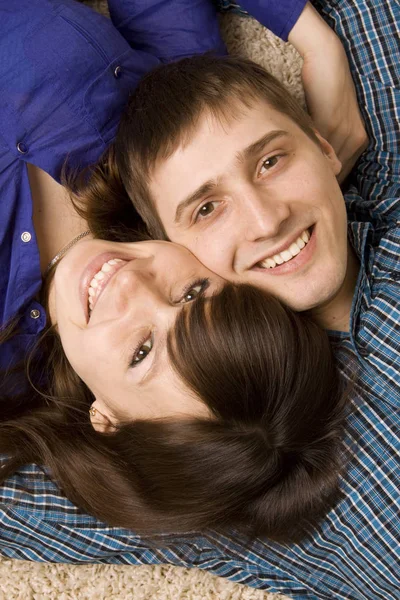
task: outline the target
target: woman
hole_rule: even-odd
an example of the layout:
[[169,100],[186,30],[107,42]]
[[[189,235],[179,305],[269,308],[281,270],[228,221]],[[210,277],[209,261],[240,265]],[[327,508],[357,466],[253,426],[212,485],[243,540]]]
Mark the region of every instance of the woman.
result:
[[[297,316],[266,295],[251,288],[231,286],[202,266],[185,248],[166,242],[119,243],[93,239],[85,231],[50,261],[41,303],[47,307],[51,326],[33,353],[28,356],[28,388],[22,391],[22,378],[13,379],[20,392],[17,398],[10,393],[11,377],[3,378],[2,417],[0,449],[13,457],[2,473],[3,480],[19,466],[31,462],[46,464],[69,498],[83,508],[111,524],[129,527],[143,533],[179,531],[232,524],[279,539],[297,539],[337,499],[338,446],[344,407],[327,336],[309,320]],[[40,202],[57,198],[62,206],[64,191],[42,174]],[[300,428],[298,423],[306,406],[310,406]],[[307,495],[300,490],[307,481]],[[278,491],[284,481],[286,490]]]
[[[217,291],[220,283],[184,250],[158,244],[122,245],[88,239],[86,222],[79,218],[44,171],[59,179],[67,145],[71,165],[83,166],[94,159],[111,139],[121,98],[113,105],[113,88],[120,82],[126,93],[141,70],[128,71],[139,55],[143,72],[158,62],[153,55],[127,47],[111,26],[72,2],[54,2],[45,19],[41,9],[49,4],[20,3],[17,11],[9,10],[6,36],[24,21],[33,25],[29,35],[18,38],[33,69],[11,53],[2,81],[4,97],[11,98],[3,113],[2,142],[2,172],[5,176],[3,264],[11,267],[2,270],[3,325],[13,324],[3,334],[2,360],[8,374],[3,380],[1,449],[13,458],[1,472],[4,479],[24,462],[46,463],[71,500],[109,522],[146,532],[180,530],[234,524],[279,539],[296,539],[335,501],[337,490],[337,449],[344,409],[326,336],[312,322],[301,320],[275,301],[252,289],[228,286],[205,302],[202,295]],[[93,79],[82,97],[77,79],[69,88],[77,55],[85,68],[93,63]],[[28,356],[29,389],[24,388],[18,373],[10,368],[22,353]],[[139,315],[154,311],[129,338],[128,315]],[[190,267],[170,269],[170,253],[190,261]],[[110,61],[100,46],[102,36],[117,48]],[[40,273],[45,277],[55,269],[54,281],[48,281],[39,300]],[[45,41],[51,62],[44,67],[40,47]],[[313,378],[315,370],[326,373],[324,389]],[[46,331],[45,303],[56,330]],[[128,394],[133,389],[144,402],[132,406]],[[277,370],[284,373],[284,381],[271,380],[268,374]],[[81,23],[88,18],[96,23],[90,35]],[[200,293],[191,311],[181,307]],[[158,400],[167,388],[171,406]],[[32,356],[30,351],[42,332],[46,333]],[[306,399],[312,399],[312,408],[303,415]],[[148,387],[155,372],[158,390]],[[152,422],[161,416],[180,421]],[[275,492],[283,494],[287,502],[277,502]],[[139,286],[140,299],[128,292]],[[178,312],[182,315],[168,335]],[[90,46],[91,55],[79,51]],[[168,349],[171,363],[164,359]],[[30,85],[28,94],[21,83]],[[169,467],[159,468],[164,459]],[[76,47],[71,51],[70,35]],[[209,482],[211,469],[216,476]]]

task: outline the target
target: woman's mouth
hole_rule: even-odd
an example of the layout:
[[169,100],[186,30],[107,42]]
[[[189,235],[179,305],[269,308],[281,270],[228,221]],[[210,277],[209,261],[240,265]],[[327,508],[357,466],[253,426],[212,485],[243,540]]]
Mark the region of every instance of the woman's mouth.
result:
[[88,304],[89,318],[97,301],[112,277],[118,270],[124,266],[128,261],[118,258],[112,258],[102,264],[101,268],[97,271],[91,280],[88,287],[88,294],[87,298]]

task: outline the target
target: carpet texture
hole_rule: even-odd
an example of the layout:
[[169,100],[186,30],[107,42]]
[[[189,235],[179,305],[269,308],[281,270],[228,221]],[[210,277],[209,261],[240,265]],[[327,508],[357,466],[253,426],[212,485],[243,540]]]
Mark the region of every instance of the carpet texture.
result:
[[[284,596],[267,593],[227,581],[196,569],[186,569],[168,566],[143,566],[139,567],[106,565],[73,566],[69,565],[39,564],[0,558],[0,600],[285,600]],[[228,14],[221,17],[221,29],[230,53],[245,56],[259,62],[281,81],[303,103],[304,99],[300,78],[301,60],[294,48],[275,37],[255,21],[236,15]],[[106,13],[105,2],[101,0],[86,2],[101,12]]]

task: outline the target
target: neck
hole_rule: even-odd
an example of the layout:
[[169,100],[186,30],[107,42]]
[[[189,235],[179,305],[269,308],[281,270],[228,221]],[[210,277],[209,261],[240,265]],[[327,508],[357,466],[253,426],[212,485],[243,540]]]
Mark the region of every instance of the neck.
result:
[[341,287],[335,296],[323,305],[312,310],[311,313],[316,322],[325,329],[345,332],[349,332],[351,310],[360,266],[358,258],[348,242],[347,270],[345,278]]
[[47,266],[60,250],[70,243],[76,237],[88,228],[86,221],[77,214],[66,190],[49,175],[37,167],[28,164],[28,172],[33,205],[33,222],[38,243],[40,258],[40,264],[42,275],[46,272]]

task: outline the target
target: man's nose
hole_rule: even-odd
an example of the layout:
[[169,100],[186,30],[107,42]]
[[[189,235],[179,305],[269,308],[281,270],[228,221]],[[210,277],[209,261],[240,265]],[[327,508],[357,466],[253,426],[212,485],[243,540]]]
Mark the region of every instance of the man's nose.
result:
[[240,216],[244,235],[246,241],[250,242],[273,238],[277,236],[283,222],[290,216],[290,207],[281,199],[270,196],[263,190],[259,190],[250,185],[241,195],[241,212]]

